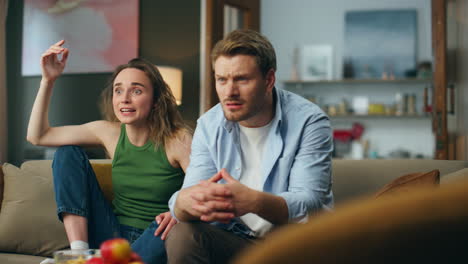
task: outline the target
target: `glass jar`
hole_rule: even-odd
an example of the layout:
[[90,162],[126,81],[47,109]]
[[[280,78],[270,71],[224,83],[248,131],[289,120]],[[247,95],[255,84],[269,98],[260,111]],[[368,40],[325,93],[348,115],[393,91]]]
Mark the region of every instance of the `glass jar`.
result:
[[89,259],[93,257],[100,257],[100,251],[96,249],[78,250],[74,250],[68,249],[70,250],[63,250],[57,251],[53,253],[55,264],[85,264],[85,262]]

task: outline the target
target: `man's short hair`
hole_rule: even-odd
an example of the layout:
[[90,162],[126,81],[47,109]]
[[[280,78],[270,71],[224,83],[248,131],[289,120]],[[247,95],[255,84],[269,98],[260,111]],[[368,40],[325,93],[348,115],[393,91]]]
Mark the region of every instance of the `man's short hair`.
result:
[[230,32],[224,39],[217,42],[212,51],[211,56],[213,68],[216,60],[221,56],[248,55],[254,56],[262,74],[265,76],[272,68],[275,72],[277,68],[276,63],[276,55],[273,46],[267,38],[254,30],[242,29]]

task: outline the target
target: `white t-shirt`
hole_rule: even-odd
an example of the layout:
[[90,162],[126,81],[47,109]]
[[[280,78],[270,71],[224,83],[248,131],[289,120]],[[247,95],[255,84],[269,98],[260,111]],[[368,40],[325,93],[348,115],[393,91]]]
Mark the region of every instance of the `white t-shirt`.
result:
[[[262,170],[263,153],[265,149],[265,143],[272,123],[270,123],[262,127],[252,128],[240,126],[240,141],[241,147],[243,168],[240,179],[240,182],[248,187],[259,191],[263,191]],[[255,232],[255,235],[261,237],[270,230],[273,226],[271,223],[255,214],[249,213],[239,218],[249,227],[249,228]]]

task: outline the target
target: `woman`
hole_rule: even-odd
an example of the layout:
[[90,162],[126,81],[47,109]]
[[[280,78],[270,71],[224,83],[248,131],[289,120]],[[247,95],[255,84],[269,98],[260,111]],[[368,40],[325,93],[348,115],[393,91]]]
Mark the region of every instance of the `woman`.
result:
[[[176,221],[169,213],[167,204],[172,193],[179,189],[182,183],[185,170],[188,166],[191,140],[191,134],[184,124],[178,111],[174,97],[155,66],[143,59],[134,59],[116,68],[109,86],[103,92],[103,109],[107,119],[71,126],[49,127],[48,109],[54,83],[63,71],[68,58],[69,50],[63,47],[65,41],[61,40],[49,48],[41,57],[42,78],[37,96],[33,106],[28,127],[27,138],[33,145],[50,146],[62,146],[56,152],[53,163],[54,185],[58,216],[63,221],[71,248],[97,248],[104,240],[115,237],[124,237],[132,243],[133,250],[139,254],[146,263],[159,263],[165,261],[165,251],[163,241]],[[111,206],[104,198],[86,154],[80,147],[68,145],[95,145],[102,146],[112,160],[112,176],[114,199]]]

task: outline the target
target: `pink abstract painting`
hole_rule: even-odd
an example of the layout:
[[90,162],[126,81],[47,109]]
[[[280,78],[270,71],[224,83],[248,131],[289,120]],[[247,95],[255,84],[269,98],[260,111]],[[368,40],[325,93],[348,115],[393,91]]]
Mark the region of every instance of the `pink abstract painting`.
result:
[[138,34],[139,0],[24,0],[23,36],[22,57],[22,76],[32,76],[41,74],[39,62],[42,54],[51,45],[62,39],[66,41],[64,47],[69,48],[70,52],[67,64],[64,73],[89,73],[112,72],[117,65],[125,63],[130,59],[138,56]]

